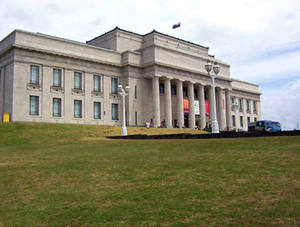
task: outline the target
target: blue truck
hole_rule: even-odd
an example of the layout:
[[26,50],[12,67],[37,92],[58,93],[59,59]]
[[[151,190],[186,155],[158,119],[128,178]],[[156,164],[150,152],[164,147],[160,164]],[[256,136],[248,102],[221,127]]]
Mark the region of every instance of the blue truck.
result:
[[248,131],[267,131],[274,132],[281,131],[281,126],[279,122],[272,121],[268,120],[260,120],[262,121],[250,122],[248,125]]

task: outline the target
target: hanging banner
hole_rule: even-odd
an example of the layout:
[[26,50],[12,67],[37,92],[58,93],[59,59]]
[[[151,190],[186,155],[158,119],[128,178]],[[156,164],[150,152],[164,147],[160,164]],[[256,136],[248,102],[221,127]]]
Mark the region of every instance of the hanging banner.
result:
[[194,105],[195,115],[200,115],[200,104],[199,100],[194,100]]
[[187,99],[183,99],[184,114],[189,114],[189,100]]
[[210,114],[209,102],[205,102],[205,108],[206,112],[205,110],[206,116],[207,116],[211,115]]

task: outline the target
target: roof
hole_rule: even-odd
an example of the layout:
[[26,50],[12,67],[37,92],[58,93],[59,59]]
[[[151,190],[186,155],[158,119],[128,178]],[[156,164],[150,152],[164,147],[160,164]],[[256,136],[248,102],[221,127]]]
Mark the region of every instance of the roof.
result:
[[88,41],[85,42],[87,43],[92,42],[92,41],[97,39],[110,33],[114,31],[120,31],[128,33],[142,38],[150,34],[154,33],[170,38],[183,42],[193,45],[197,46],[198,47],[203,48],[207,50],[210,48],[195,43],[178,38],[171,36],[167,34],[162,33],[155,30],[152,31],[143,35],[130,31],[122,29],[118,27],[115,27],[115,28],[107,32],[92,39]]

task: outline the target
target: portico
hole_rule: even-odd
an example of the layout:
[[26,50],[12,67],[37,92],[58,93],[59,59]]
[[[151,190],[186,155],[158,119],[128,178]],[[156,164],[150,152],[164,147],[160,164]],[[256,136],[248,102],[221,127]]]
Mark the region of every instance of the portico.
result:
[[[184,123],[184,116],[188,116],[188,123],[188,127],[193,129],[196,127],[196,117],[201,119],[197,123],[197,127],[203,129],[211,124],[211,117],[206,115],[206,113],[212,113],[213,109],[212,100],[212,87],[206,82],[187,81],[176,77],[162,76],[155,75],[151,77],[152,83],[152,88],[153,112],[152,112],[154,127],[159,127],[163,126],[168,128],[177,127],[182,128],[187,127]],[[216,87],[217,107],[218,119],[221,131],[227,128],[232,128],[231,123],[231,112],[230,100],[229,90],[221,87]],[[188,100],[188,114],[184,110],[184,99]],[[171,86],[176,87],[176,92],[172,92]],[[183,93],[184,87],[187,91],[186,97]],[[205,89],[209,96],[205,99]],[[199,105],[195,105],[195,101],[200,103]],[[176,96],[176,99],[172,98],[172,96]],[[206,109],[206,102],[207,103],[208,109]],[[160,112],[162,108],[164,112]],[[200,108],[197,110],[194,108]],[[200,116],[196,113],[200,113]]]

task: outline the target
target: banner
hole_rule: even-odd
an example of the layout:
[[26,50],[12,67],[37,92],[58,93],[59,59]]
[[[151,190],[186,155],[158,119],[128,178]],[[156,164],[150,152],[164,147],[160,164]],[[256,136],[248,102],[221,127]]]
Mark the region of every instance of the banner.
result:
[[194,105],[195,115],[200,115],[200,104],[199,100],[194,100]]
[[189,100],[187,99],[183,99],[184,113],[185,114],[189,114]]
[[209,116],[210,114],[209,102],[206,102],[205,105],[205,110],[206,116]]

